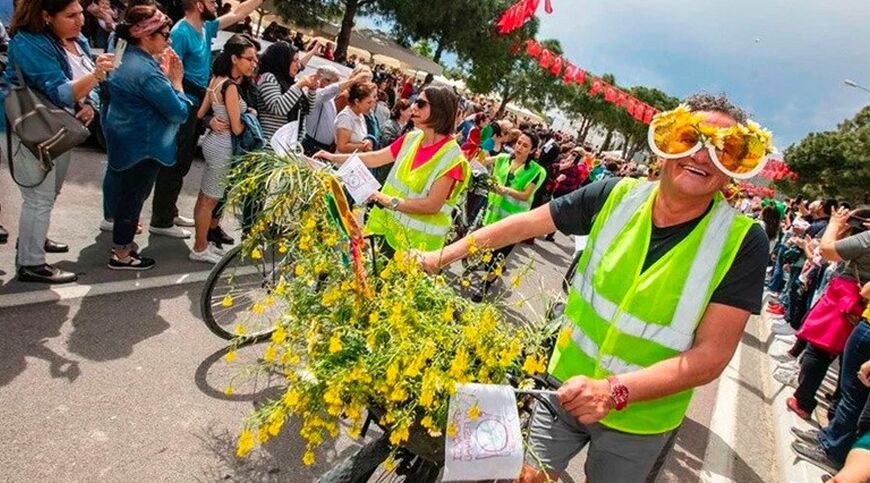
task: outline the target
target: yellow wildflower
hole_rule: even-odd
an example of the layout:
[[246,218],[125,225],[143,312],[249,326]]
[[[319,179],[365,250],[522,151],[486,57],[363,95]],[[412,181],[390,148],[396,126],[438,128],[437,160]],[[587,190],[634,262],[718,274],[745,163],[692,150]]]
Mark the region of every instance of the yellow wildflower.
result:
[[233,395],[234,393],[234,389],[232,385],[229,385],[225,388],[224,393],[225,395],[229,397]]
[[279,244],[278,251],[281,254],[286,254],[288,250],[288,248],[285,243],[282,242]]
[[452,306],[448,305],[442,314],[442,319],[445,323],[449,323],[453,321],[454,317],[454,309]]
[[234,362],[236,359],[236,351],[234,350],[230,350],[225,356],[225,360],[228,362]]
[[473,406],[468,409],[467,413],[467,417],[472,420],[473,420],[477,419],[480,415],[480,408],[479,406],[476,402]]
[[316,461],[316,458],[314,452],[310,449],[308,449],[304,454],[302,460],[304,465],[309,466],[313,465]]
[[255,445],[254,438],[254,434],[249,429],[245,429],[241,434],[238,441],[236,452],[237,457],[242,458],[248,455]]
[[537,373],[538,364],[535,356],[530,355],[525,358],[522,367],[523,371],[528,374],[532,375]]
[[451,438],[456,436],[457,432],[457,428],[454,422],[450,422],[447,426],[446,431],[447,436],[451,437]]
[[380,313],[378,312],[371,312],[368,319],[370,324],[377,324],[380,318]]
[[244,326],[240,324],[241,325],[236,326],[234,330],[235,335],[240,336],[245,334],[245,328]]
[[326,272],[328,269],[328,264],[326,261],[320,260],[322,261],[318,261],[315,265],[314,270],[316,274],[320,274]]
[[314,218],[312,217],[308,217],[305,221],[304,226],[305,230],[310,231],[314,230],[316,227],[316,222]]
[[395,445],[399,445],[409,439],[409,428],[407,424],[403,424],[398,427],[393,429],[390,434],[389,440],[391,444]]
[[391,385],[394,384],[399,373],[399,368],[397,363],[393,362],[386,370],[386,382]]
[[275,344],[279,344],[283,343],[286,339],[286,332],[282,324],[278,324],[273,332],[271,336],[271,341]]
[[486,252],[482,257],[483,264],[484,263],[490,263],[492,259],[492,253],[490,252]]
[[341,338],[339,334],[335,334],[330,338],[329,347],[328,346],[329,353],[333,354],[341,351],[342,347]]
[[259,249],[260,248],[255,248],[250,252],[250,256],[252,260],[259,260],[262,258],[262,254]]
[[297,264],[294,269],[294,273],[297,277],[305,274],[305,269],[301,264]]
[[513,278],[511,283],[512,287],[517,288],[520,286],[521,282],[521,277],[518,275]]
[[264,311],[264,305],[260,303],[254,303],[251,308],[252,312],[258,315],[261,315]]
[[233,304],[233,297],[229,294],[227,294],[222,300],[222,306],[226,308],[231,307]]
[[275,360],[277,354],[277,350],[275,344],[269,344],[264,352],[263,359],[268,362],[271,362]]
[[286,419],[282,415],[271,418],[271,420],[267,430],[271,436],[277,436],[280,432],[283,425]]
[[299,403],[301,399],[298,391],[294,389],[289,389],[285,394],[283,400],[284,405],[289,408],[292,409]]
[[390,456],[387,460],[384,461],[384,467],[387,471],[392,472],[397,468],[397,461],[392,457],[394,456]]
[[460,281],[461,288],[467,288],[470,286],[470,282],[468,279],[464,278]]

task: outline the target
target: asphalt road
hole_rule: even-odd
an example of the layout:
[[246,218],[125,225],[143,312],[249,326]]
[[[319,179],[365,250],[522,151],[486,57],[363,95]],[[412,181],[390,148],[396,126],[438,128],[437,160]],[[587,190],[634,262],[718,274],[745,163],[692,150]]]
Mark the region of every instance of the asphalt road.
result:
[[[0,480],[17,482],[44,481],[311,481],[360,444],[343,437],[320,448],[317,465],[305,468],[300,462],[304,447],[290,423],[282,435],[240,462],[233,455],[234,442],[244,417],[258,402],[274,394],[275,383],[263,379],[239,383],[240,368],[257,357],[260,348],[243,349],[236,364],[227,364],[222,358],[226,345],[207,331],[199,316],[198,298],[207,265],[186,261],[189,242],[140,235],[143,252],[159,260],[156,270],[139,274],[113,272],[105,268],[111,239],[96,228],[100,218],[102,156],[94,152],[78,151],[54,213],[50,237],[73,245],[71,254],[51,256],[50,261],[81,273],[80,284],[54,289],[13,282],[14,246],[0,246],[0,420]],[[769,404],[773,397],[764,386],[762,376],[768,368],[764,352],[769,343],[760,319],[752,319],[736,358],[720,380],[698,390],[659,481],[675,482],[704,481],[770,482],[779,480]],[[534,299],[529,310],[541,312],[544,299],[559,295],[559,278],[573,250],[569,239],[560,236],[555,243],[539,242],[534,246],[520,246],[512,256],[512,270],[535,261],[534,276],[527,277],[518,292]],[[0,220],[15,236],[19,195],[4,166],[0,175]],[[201,168],[198,162],[189,176],[180,205],[183,212],[190,214]],[[582,454],[573,463],[563,481],[583,481]],[[235,395],[225,397],[223,389],[233,379]]]

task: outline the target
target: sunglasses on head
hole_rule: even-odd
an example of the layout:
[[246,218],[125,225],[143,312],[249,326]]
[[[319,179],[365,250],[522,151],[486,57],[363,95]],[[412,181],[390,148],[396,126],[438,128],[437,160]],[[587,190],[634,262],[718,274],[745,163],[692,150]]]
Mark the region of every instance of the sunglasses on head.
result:
[[417,98],[414,102],[414,103],[418,109],[422,109],[426,107],[429,103],[426,99]]
[[774,152],[771,133],[751,120],[728,127],[720,127],[704,122],[703,115],[691,112],[687,105],[680,105],[675,110],[659,113],[654,117],[649,127],[648,136],[649,147],[655,154],[664,159],[676,159],[691,156],[703,149],[707,149],[711,159],[720,171],[736,179],[747,179],[754,176],[763,169],[770,155]]

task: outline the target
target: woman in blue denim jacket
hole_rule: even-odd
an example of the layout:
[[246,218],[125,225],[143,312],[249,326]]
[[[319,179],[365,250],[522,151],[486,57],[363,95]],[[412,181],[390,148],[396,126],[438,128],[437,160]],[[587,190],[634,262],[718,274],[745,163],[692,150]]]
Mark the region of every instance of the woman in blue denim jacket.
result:
[[183,69],[180,58],[169,47],[171,20],[153,5],[139,5],[128,9],[123,23],[117,27],[118,37],[129,42],[120,66],[108,79],[109,98],[104,127],[108,151],[108,169],[113,171],[118,184],[119,194],[116,205],[110,208],[114,214],[113,235],[113,254],[107,265],[111,270],[145,270],[154,267],[155,260],[139,256],[133,241],[142,207],[153,186],[161,166],[172,166],[175,162],[177,132],[192,107],[184,93],[182,85]]
[[[93,60],[85,38],[80,35],[84,20],[82,8],[78,0],[28,0],[18,2],[9,30],[11,35],[8,52],[9,63],[5,75],[10,83],[17,83],[15,65],[21,69],[24,84],[45,95],[51,102],[72,112],[86,125],[93,121],[96,111],[89,97],[97,86],[113,68],[112,54],[104,54]],[[47,237],[51,212],[67,171],[70,157],[69,152],[54,160],[55,166],[40,184],[31,188],[20,187],[23,201],[19,226],[17,260],[19,280],[26,282],[63,283],[75,281],[78,277],[75,273],[63,271],[46,263],[46,252],[67,252],[68,246],[52,242]],[[13,138],[12,153],[6,153],[16,158],[16,177],[27,176],[27,167],[37,165],[30,152],[20,147],[17,139]]]

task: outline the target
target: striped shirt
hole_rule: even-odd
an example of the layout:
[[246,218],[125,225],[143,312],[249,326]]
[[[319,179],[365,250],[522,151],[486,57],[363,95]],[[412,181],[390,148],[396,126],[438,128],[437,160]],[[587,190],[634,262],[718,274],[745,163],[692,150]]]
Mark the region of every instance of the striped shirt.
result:
[[[293,85],[282,93],[280,85],[274,75],[270,73],[264,73],[257,79],[258,95],[257,108],[259,120],[264,134],[264,138],[268,141],[278,129],[294,119],[288,119],[288,115],[300,102],[304,92]],[[304,131],[300,122],[300,140]]]

